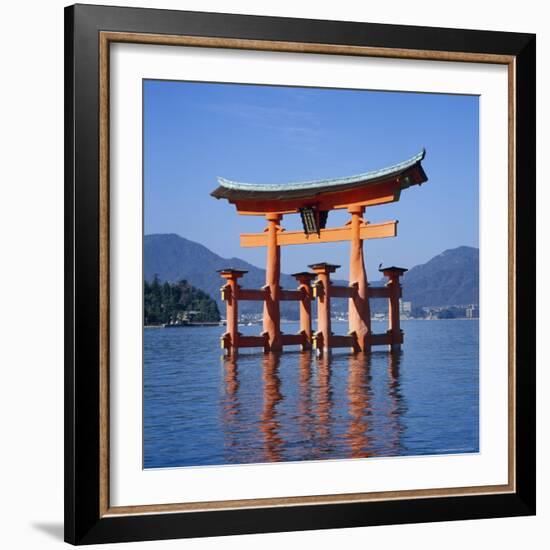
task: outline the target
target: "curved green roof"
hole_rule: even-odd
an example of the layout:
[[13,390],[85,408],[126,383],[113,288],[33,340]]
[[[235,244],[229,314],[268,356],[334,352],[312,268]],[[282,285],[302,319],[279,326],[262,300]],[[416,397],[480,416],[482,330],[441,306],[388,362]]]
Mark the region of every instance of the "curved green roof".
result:
[[353,187],[359,184],[373,183],[400,175],[421,162],[425,156],[425,148],[417,154],[402,162],[383,168],[351,176],[339,178],[275,184],[262,184],[238,182],[218,177],[219,187],[210,194],[217,198],[232,198],[263,197],[270,195],[282,197],[291,195],[293,197],[318,193],[322,191],[333,191],[343,188]]

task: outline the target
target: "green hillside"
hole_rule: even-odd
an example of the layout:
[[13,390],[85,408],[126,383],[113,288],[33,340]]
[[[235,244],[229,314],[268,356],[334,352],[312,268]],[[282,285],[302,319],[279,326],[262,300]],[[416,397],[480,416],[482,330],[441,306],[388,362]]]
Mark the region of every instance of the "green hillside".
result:
[[164,282],[163,284],[155,274],[151,283],[144,281],[144,321],[145,325],[172,323],[185,320],[190,320],[198,322],[216,322],[220,320],[220,314],[216,302],[205,292],[192,286],[185,279],[175,283]]

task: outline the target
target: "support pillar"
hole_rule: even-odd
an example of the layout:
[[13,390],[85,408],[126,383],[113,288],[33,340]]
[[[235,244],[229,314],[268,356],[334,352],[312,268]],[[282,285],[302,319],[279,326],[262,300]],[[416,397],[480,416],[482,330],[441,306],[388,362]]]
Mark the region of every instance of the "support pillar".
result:
[[302,297],[300,301],[300,332],[304,334],[306,338],[306,344],[302,344],[302,350],[307,350],[311,349],[312,337],[311,307],[312,297],[312,291],[311,282],[317,276],[313,273],[305,272],[291,274],[298,281],[298,290],[302,292]]
[[269,351],[282,351],[280,323],[280,307],[279,303],[280,285],[280,247],[277,243],[277,234],[281,229],[279,224],[282,217],[280,214],[266,214],[266,219],[268,223],[266,230],[267,234],[267,251],[266,274],[266,283],[265,288],[269,291],[264,303],[263,318],[263,330],[268,336]]
[[222,348],[227,349],[229,354],[233,355],[237,353],[239,344],[238,319],[238,296],[240,287],[237,281],[248,271],[242,270],[237,270],[229,268],[217,271],[228,282],[221,288],[222,298],[226,303],[226,331],[222,338]]
[[408,270],[404,268],[394,267],[380,268],[380,270],[390,280],[386,283],[386,287],[390,289],[389,302],[389,332],[391,336],[390,351],[399,351],[403,342],[403,334],[400,328],[400,319],[399,302],[402,295],[402,288],[400,282],[400,277]]
[[314,285],[314,294],[317,299],[317,312],[318,316],[317,325],[317,331],[315,335],[315,347],[321,351],[329,351],[331,342],[332,331],[331,330],[331,318],[330,299],[331,291],[330,274],[335,272],[341,266],[327,263],[321,263],[317,264],[313,264],[309,266],[317,276],[317,281]]
[[367,276],[364,264],[363,246],[363,242],[360,236],[360,230],[364,222],[363,218],[364,206],[349,206],[348,211],[351,215],[350,226],[351,230],[350,261],[349,279],[350,285],[356,285],[357,291],[355,295],[349,299],[348,317],[349,319],[349,333],[356,333],[358,346],[361,351],[371,351],[370,334],[371,330],[370,315],[369,293]]

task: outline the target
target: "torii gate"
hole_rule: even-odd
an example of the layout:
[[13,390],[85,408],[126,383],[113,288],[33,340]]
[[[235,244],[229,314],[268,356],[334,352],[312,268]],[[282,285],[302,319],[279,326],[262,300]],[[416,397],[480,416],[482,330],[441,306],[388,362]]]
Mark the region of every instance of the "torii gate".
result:
[[[397,220],[373,224],[362,218],[366,207],[398,201],[402,190],[428,181],[421,164],[425,156],[425,149],[412,158],[389,167],[353,176],[329,180],[270,185],[244,183],[218,178],[219,186],[211,194],[214,198],[228,200],[240,215],[258,215],[266,217],[267,225],[263,233],[241,234],[239,243],[244,247],[267,247],[266,286],[260,290],[241,290],[236,280],[247,272],[229,269],[219,271],[227,281],[225,297],[228,301],[227,330],[225,347],[236,350],[240,347],[260,346],[267,351],[280,351],[285,344],[305,344],[306,335],[301,339],[280,333],[280,300],[299,300],[304,304],[304,287],[309,287],[313,274],[305,273],[295,274],[300,284],[299,291],[282,290],[280,286],[280,246],[350,241],[350,287],[332,287],[332,297],[349,297],[349,332],[354,335],[354,347],[362,351],[370,351],[371,345],[387,343],[396,347],[402,342],[397,336],[390,338],[374,338],[371,334],[369,297],[390,297],[390,317],[399,327],[398,302],[400,294],[399,276],[406,270],[399,268],[389,268],[383,273],[390,277],[389,289],[369,287],[364,263],[363,240],[397,236]],[[238,336],[237,325],[237,299],[264,300],[263,326],[264,334],[260,337]],[[347,209],[351,218],[343,227],[326,228],[328,213],[337,209]],[[285,231],[281,224],[284,215],[300,213],[304,231]],[[326,293],[330,284],[330,274],[336,267],[329,264],[318,264],[311,266],[320,281],[324,281]],[[301,334],[307,332],[307,317],[301,316]],[[330,329],[327,330],[323,347],[330,348]],[[333,345],[339,345],[335,336]],[[330,322],[330,309],[327,314]]]

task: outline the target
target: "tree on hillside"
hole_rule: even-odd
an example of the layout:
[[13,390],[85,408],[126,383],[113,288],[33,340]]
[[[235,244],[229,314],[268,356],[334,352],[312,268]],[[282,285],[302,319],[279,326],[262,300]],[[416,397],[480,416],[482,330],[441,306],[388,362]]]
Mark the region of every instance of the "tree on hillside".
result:
[[172,323],[191,318],[198,322],[218,322],[220,318],[219,310],[215,301],[207,294],[189,284],[185,279],[174,284],[167,282],[161,284],[156,274],[151,283],[144,281],[144,321],[146,325]]

